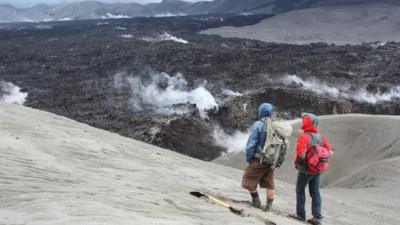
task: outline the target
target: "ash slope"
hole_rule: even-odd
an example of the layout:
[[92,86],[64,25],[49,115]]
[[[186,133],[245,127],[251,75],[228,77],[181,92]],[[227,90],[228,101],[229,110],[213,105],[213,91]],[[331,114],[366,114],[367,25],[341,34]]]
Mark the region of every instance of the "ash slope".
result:
[[[188,195],[189,191],[198,190],[240,200],[247,200],[247,194],[240,187],[241,171],[183,156],[176,153],[84,125],[62,117],[29,108],[0,103],[0,133],[1,137],[0,156],[1,171],[0,176],[0,224],[7,224],[214,224],[264,224],[267,218],[279,224],[297,225],[297,223],[273,214],[244,217],[235,216],[226,209]],[[290,194],[277,201],[287,206]],[[248,213],[255,215],[260,212],[249,209]],[[287,192],[293,188],[289,186]],[[283,182],[278,185],[284,186]]]
[[320,42],[338,44],[336,45],[355,44],[360,44],[364,42],[380,42],[400,41],[400,33],[398,28],[400,20],[400,5],[378,4],[364,4],[362,5],[354,5],[331,7],[312,8],[292,11],[266,19],[258,24],[239,28],[229,27],[215,28],[204,31],[201,33],[220,35],[224,37],[235,37],[259,40],[269,42],[299,44],[306,44]]
[[[278,224],[293,225],[299,224],[279,214],[263,212],[246,207],[242,202],[249,199],[248,193],[240,187],[242,171],[186,157],[176,153],[101,130],[49,113],[14,105],[0,104],[0,132],[2,143],[0,147],[1,182],[0,193],[2,200],[0,204],[0,223],[5,224],[171,224],[265,224],[267,219]],[[395,200],[376,198],[372,203],[364,200],[372,193],[361,190],[352,190],[341,188],[324,190],[324,213],[326,217],[326,224],[361,224],[397,224]],[[226,200],[239,208],[245,208],[249,217],[237,217],[224,208],[190,196],[188,191],[198,190],[210,193]],[[295,207],[294,186],[277,181],[278,193],[275,206],[278,212],[291,213]],[[375,205],[381,200],[393,205],[391,215],[381,211]]]
[[[367,224],[398,224],[399,220],[394,216],[396,211],[400,210],[399,204],[400,190],[399,192],[400,150],[400,117],[394,116],[373,116],[352,114],[354,115],[326,116],[321,117],[320,122],[320,129],[322,133],[327,135],[331,143],[336,150],[331,165],[329,172],[323,176],[322,184],[326,187],[326,192],[339,196],[337,200],[347,204],[351,202],[366,206],[371,210],[371,213],[377,216]],[[296,178],[296,173],[293,172],[293,162],[295,147],[297,136],[301,133],[300,128],[300,122],[294,124],[294,134],[290,141],[291,146],[284,166],[277,171],[277,178],[286,182],[294,183]],[[237,168],[244,168],[244,153],[236,153],[221,157],[215,162]]]

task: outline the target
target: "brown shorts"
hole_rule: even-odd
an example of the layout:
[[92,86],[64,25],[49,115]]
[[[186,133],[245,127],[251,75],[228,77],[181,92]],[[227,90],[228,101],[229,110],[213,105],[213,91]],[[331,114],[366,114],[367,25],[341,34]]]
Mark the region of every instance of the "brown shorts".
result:
[[274,170],[269,167],[270,166],[260,164],[258,160],[252,160],[246,168],[242,179],[242,187],[250,191],[253,191],[257,189],[258,184],[259,184],[261,188],[266,188],[271,190],[275,189],[273,176]]

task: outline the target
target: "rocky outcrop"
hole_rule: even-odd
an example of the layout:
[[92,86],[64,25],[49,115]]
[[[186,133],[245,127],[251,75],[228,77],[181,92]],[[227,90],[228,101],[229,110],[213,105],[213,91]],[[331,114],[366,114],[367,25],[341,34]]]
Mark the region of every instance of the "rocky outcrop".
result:
[[226,151],[224,148],[215,146],[214,139],[211,132],[213,127],[210,123],[205,122],[201,119],[187,116],[182,117],[178,117],[161,124],[159,131],[155,134],[154,139],[150,143],[169,149],[172,149],[180,153],[193,157],[209,161],[219,157],[222,153]]

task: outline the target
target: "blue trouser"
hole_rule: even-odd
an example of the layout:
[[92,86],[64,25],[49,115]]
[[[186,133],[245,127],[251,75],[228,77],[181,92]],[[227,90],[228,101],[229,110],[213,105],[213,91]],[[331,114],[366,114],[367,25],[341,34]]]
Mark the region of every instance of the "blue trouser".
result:
[[309,191],[312,199],[312,214],[315,218],[320,219],[322,218],[321,211],[321,207],[320,184],[320,174],[319,174],[315,176],[307,175],[299,171],[298,175],[296,187],[297,204],[296,207],[297,214],[301,217],[305,219],[306,217],[305,204],[306,200],[305,189],[308,183],[309,187]]

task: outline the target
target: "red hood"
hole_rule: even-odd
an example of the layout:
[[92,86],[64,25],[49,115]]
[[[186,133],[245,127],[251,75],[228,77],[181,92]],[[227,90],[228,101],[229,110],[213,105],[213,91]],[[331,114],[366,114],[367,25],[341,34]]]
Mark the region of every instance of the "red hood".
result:
[[306,116],[302,118],[302,129],[305,133],[306,132],[318,133],[318,129],[315,125],[314,127],[314,122],[312,118],[308,116]]

